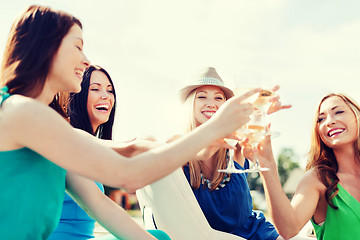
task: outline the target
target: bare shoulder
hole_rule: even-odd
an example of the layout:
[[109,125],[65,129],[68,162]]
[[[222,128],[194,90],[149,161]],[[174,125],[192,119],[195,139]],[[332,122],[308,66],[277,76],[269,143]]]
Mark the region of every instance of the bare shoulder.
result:
[[48,118],[59,117],[57,113],[47,105],[36,100],[31,98],[19,95],[13,95],[7,100],[3,104],[1,108],[0,115],[0,130],[3,131],[9,130],[13,131],[17,129],[21,129],[24,127],[30,126],[34,127],[38,124],[43,124],[48,122]]
[[54,117],[61,118],[57,112],[47,105],[37,100],[32,98],[19,95],[12,95],[8,100],[4,102],[3,107],[4,115],[13,120],[17,119],[21,119],[22,117],[29,118],[35,118],[39,118]]
[[299,187],[302,187],[311,188],[319,192],[320,193],[324,192],[326,188],[319,178],[319,177],[315,169],[311,169],[307,171],[304,176],[299,183]]
[[42,112],[43,113],[49,110],[49,107],[42,103],[34,99],[27,97],[19,95],[14,95],[4,102],[1,108],[1,116],[5,121],[12,120],[16,120],[23,117],[28,118],[26,117],[36,116],[38,112]]
[[54,122],[61,121],[67,122],[60,117],[58,113],[45,104],[31,98],[18,95],[13,95],[3,103],[0,109],[0,130],[1,134],[0,139],[0,150],[3,150],[22,147],[18,140],[24,137],[24,135],[41,128],[49,128]]

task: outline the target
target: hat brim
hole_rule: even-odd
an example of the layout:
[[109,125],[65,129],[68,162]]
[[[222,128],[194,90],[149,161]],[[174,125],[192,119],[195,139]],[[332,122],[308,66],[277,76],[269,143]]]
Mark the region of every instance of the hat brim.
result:
[[215,84],[199,84],[195,85],[189,85],[185,87],[178,92],[179,98],[182,103],[184,103],[190,94],[196,89],[203,86],[214,86],[219,88],[223,91],[226,98],[227,99],[228,99],[234,96],[234,94],[232,90],[226,87],[217,85]]

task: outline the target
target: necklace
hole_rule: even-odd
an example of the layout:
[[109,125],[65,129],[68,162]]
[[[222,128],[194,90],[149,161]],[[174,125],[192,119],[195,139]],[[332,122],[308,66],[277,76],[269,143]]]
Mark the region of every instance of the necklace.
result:
[[[226,184],[230,181],[230,175],[229,173],[225,173],[225,175],[222,181],[221,182],[214,190],[218,190],[224,188]],[[211,189],[212,187],[212,182],[208,179],[204,177],[202,171],[201,174],[201,184],[205,186],[207,186],[208,189]],[[227,164],[229,163],[229,153],[227,150],[226,154]],[[208,167],[207,169],[209,169]],[[202,167],[202,164],[201,165]],[[205,167],[204,168],[205,170]]]

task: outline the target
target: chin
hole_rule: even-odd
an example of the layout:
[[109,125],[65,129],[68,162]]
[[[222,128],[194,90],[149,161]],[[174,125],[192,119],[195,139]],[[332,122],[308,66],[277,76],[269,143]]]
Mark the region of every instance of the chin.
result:
[[74,88],[73,86],[72,91],[69,92],[75,93],[79,93],[81,90],[81,86],[80,85],[75,87]]
[[110,118],[105,118],[99,117],[95,120],[99,123],[99,125],[106,123],[109,119]]

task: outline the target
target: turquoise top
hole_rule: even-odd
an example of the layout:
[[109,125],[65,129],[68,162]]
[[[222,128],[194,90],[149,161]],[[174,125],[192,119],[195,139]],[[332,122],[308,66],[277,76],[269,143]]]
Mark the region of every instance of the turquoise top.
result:
[[[0,196],[0,239],[46,239],[57,225],[60,217],[62,203],[64,196],[66,171],[27,147],[15,150],[7,151],[0,151],[0,183],[2,184]],[[6,92],[6,87],[0,90],[0,104],[9,96]]]
[[324,222],[322,226],[315,223],[313,219],[311,220],[315,230],[316,234],[318,240],[351,240],[360,239],[360,202],[357,200],[339,184],[337,184],[339,191],[337,195],[332,199],[334,205],[338,207],[338,209],[334,209],[328,205],[327,210],[326,217]]
[[1,239],[46,239],[54,229],[59,221],[62,203],[64,197],[65,183],[65,170],[49,161],[42,156],[28,148],[22,148],[17,150],[0,152],[0,181],[3,185],[0,195],[0,231]]
[[4,100],[5,101],[10,95],[7,91],[8,91],[8,90],[7,86],[6,86],[0,89],[0,106]]

